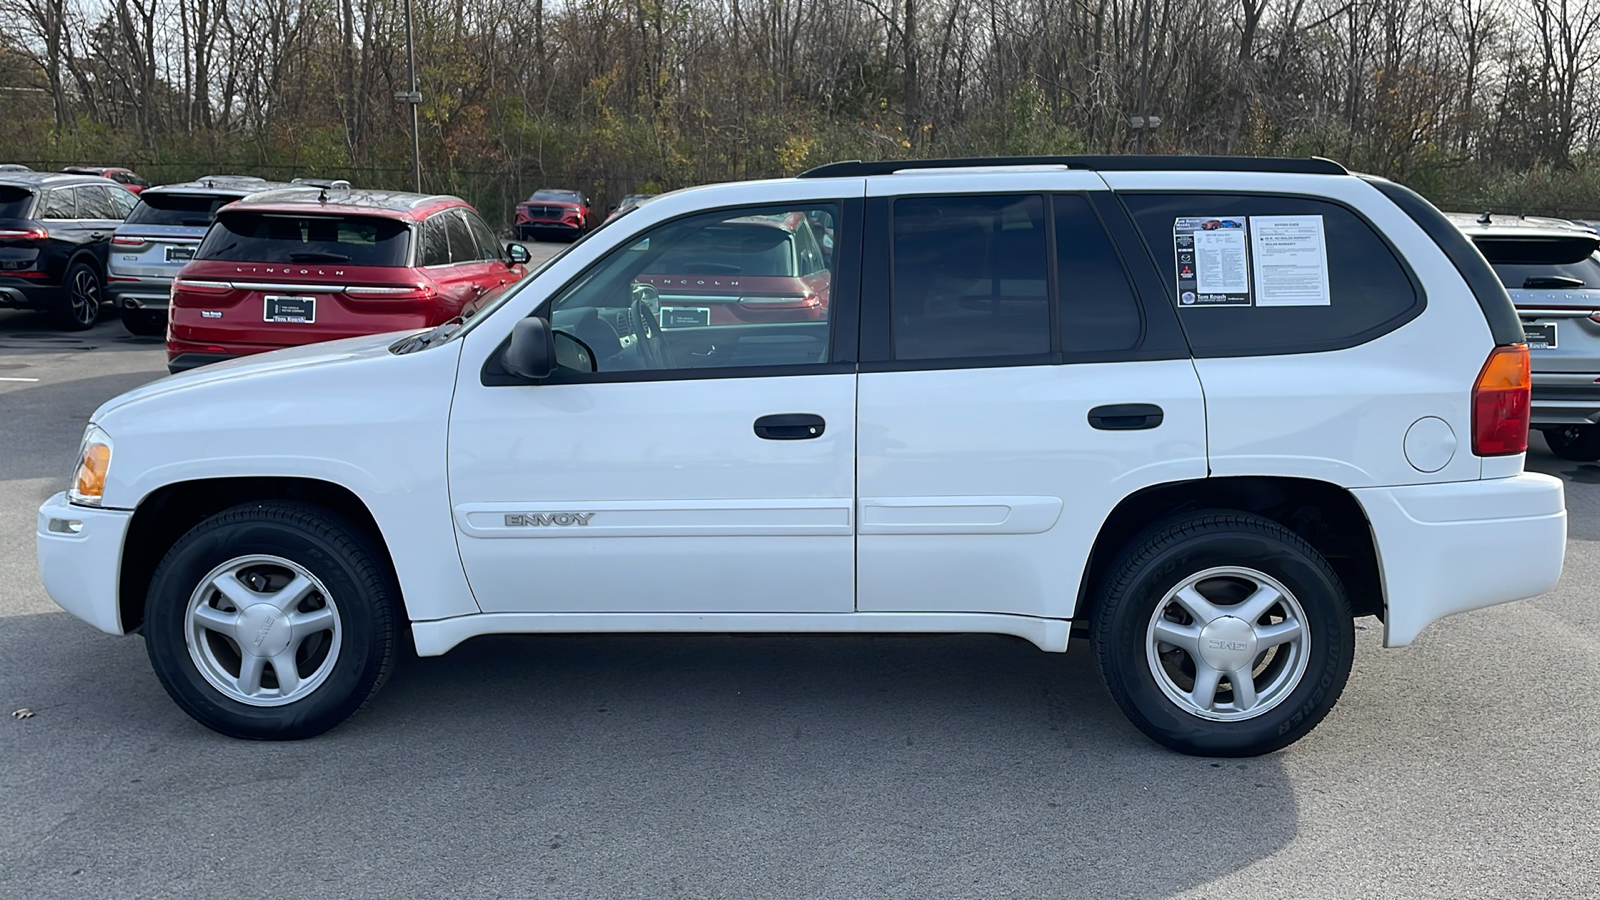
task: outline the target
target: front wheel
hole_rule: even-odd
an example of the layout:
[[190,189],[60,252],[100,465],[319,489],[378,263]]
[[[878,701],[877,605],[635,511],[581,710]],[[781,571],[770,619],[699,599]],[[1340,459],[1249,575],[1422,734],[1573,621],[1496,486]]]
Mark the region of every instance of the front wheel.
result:
[[223,734],[248,739],[299,739],[323,733],[345,720],[377,692],[391,669],[395,648],[394,588],[377,552],[360,530],[323,509],[303,504],[273,501],[241,505],[212,516],[187,533],[169,551],[154,574],[148,596],[145,631],[148,656],[162,684],[177,704],[201,723]]
[[1589,462],[1600,460],[1600,426],[1592,425],[1567,425],[1544,428],[1543,433],[1547,444],[1552,452],[1559,457],[1570,461]]
[[1354,626],[1348,600],[1336,573],[1313,547],[1275,522],[1242,512],[1195,513],[1160,523],[1134,540],[1111,567],[1091,622],[1090,638],[1108,689],[1129,719],[1152,739],[1180,752],[1206,756],[1253,756],[1281,749],[1311,731],[1333,707],[1347,680],[1353,662]]

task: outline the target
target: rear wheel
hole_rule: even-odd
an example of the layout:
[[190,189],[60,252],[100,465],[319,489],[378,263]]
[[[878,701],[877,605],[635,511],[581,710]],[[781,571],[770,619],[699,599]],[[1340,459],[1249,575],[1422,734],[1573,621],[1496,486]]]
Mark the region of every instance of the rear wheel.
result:
[[86,262],[74,262],[67,270],[61,297],[53,311],[53,317],[59,327],[69,330],[86,330],[93,327],[99,319],[104,294],[102,281],[97,270]]
[[1325,559],[1295,534],[1269,520],[1240,512],[1195,513],[1158,524],[1133,541],[1113,566],[1099,599],[1089,632],[1107,687],[1128,718],[1151,738],[1179,752],[1209,756],[1254,756],[1287,746],[1313,729],[1334,705],[1348,677],[1353,659],[1354,631],[1352,616],[1343,588]]
[[163,334],[165,330],[165,317],[152,311],[133,308],[124,308],[120,314],[123,325],[130,334],[137,336],[158,336]]
[[228,736],[255,739],[294,739],[315,736],[341,723],[376,693],[392,668],[396,641],[393,588],[375,550],[360,530],[323,509],[296,503],[266,502],[241,505],[212,516],[186,534],[167,554],[151,580],[145,629],[148,656],[164,687],[181,708],[204,725]]
[[1566,425],[1546,428],[1542,430],[1547,443],[1552,453],[1564,459],[1585,462],[1600,460],[1600,426],[1592,425]]

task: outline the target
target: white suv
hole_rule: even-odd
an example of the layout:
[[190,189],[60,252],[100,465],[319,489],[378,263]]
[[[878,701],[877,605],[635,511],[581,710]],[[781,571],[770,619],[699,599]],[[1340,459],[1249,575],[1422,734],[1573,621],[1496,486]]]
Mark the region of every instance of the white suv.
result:
[[405,641],[433,656],[481,634],[596,632],[985,632],[1015,635],[1056,653],[1085,633],[1119,706],[1151,738],[1186,753],[1248,756],[1281,748],[1309,732],[1336,702],[1352,665],[1355,616],[1381,616],[1386,646],[1403,646],[1441,616],[1546,592],[1562,571],[1566,518],[1560,481],[1523,471],[1529,404],[1528,355],[1515,311],[1491,268],[1449,221],[1408,189],[1317,160],[1058,157],[1025,159],[833,164],[792,179],[704,187],[653,198],[581,241],[466,324],[296,348],[170,377],[111,400],[92,416],[73,488],[42,505],[36,538],[46,589],[61,606],[108,633],[143,632],[155,671],[179,706],[216,731],[247,738],[302,738],[333,728],[375,694]]

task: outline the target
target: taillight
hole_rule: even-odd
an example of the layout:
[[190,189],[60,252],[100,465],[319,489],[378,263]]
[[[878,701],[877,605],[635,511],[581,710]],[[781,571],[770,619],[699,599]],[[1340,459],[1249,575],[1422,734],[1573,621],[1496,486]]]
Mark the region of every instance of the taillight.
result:
[[1477,379],[1472,397],[1473,453],[1479,456],[1513,455],[1525,452],[1527,448],[1531,403],[1531,381],[1529,352],[1526,343],[1496,347],[1490,354]]
[[144,238],[120,235],[115,235],[110,239],[110,244],[121,247],[143,247],[147,242]]
[[436,294],[435,288],[430,284],[414,284],[401,286],[346,286],[343,293],[354,298],[392,300],[433,300]]
[[42,227],[22,230],[14,229],[0,229],[0,239],[9,240],[43,240],[49,237],[47,230]]
[[215,294],[226,293],[234,289],[230,282],[178,279],[173,282],[173,292],[182,291],[197,293],[210,293]]

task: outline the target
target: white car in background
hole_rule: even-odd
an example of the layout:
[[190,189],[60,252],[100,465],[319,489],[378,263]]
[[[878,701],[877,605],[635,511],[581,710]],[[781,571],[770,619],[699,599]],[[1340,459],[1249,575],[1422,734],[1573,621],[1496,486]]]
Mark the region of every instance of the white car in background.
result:
[[[1499,281],[1457,228],[1412,191],[1317,160],[1061,158],[833,164],[792,179],[704,187],[657,197],[595,231],[465,323],[278,351],[166,378],[109,401],[91,417],[72,486],[40,507],[37,542],[45,586],[58,604],[107,633],[142,632],[157,676],[184,711],[225,735],[271,739],[311,737],[337,725],[378,691],[404,641],[435,656],[478,634],[595,632],[1000,633],[1057,653],[1085,632],[1113,698],[1150,738],[1186,753],[1229,756],[1272,752],[1308,733],[1336,703],[1352,666],[1356,616],[1381,616],[1386,646],[1404,646],[1439,617],[1547,592],[1562,572],[1566,519],[1561,482],[1524,471],[1530,381],[1522,328]],[[730,220],[796,217],[831,228],[827,289],[806,297],[818,316],[760,315],[796,299],[767,295],[748,278],[797,244],[713,239]],[[670,253],[672,279],[639,280]],[[714,316],[730,302],[749,315]]]

